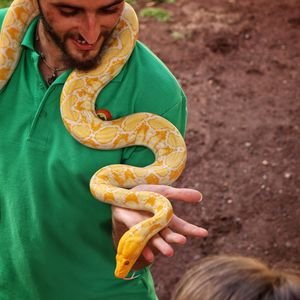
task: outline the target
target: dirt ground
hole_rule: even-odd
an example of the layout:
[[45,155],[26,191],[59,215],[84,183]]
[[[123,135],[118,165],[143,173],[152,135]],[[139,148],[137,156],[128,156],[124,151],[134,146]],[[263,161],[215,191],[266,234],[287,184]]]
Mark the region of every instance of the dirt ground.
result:
[[[204,256],[222,253],[247,255],[260,258],[277,267],[300,269],[300,137],[300,73],[300,2],[296,0],[280,0],[276,1],[262,0],[177,0],[175,4],[163,4],[157,5],[172,11],[173,16],[171,22],[161,23],[148,19],[141,19],[140,40],[147,44],[166,64],[179,80],[188,97],[189,119],[186,139],[188,147],[188,162],[184,173],[176,185],[182,187],[190,187],[198,189],[203,193],[204,199],[201,205],[174,204],[175,212],[182,217],[208,229],[209,237],[202,239],[190,239],[185,246],[176,248],[176,254],[170,259],[159,257],[152,268],[160,300],[168,300],[173,287],[183,272]],[[138,1],[137,12],[144,5],[143,1]]]

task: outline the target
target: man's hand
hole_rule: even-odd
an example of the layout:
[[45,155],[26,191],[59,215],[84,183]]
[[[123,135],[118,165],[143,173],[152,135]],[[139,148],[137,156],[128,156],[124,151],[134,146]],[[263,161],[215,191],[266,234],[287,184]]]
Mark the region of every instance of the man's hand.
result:
[[[172,244],[185,244],[187,236],[202,237],[206,237],[208,233],[205,229],[192,224],[185,221],[174,214],[167,227],[162,230],[151,239],[143,250],[142,255],[134,266],[135,270],[140,269],[152,263],[157,253],[161,253],[166,256],[171,256],[175,253],[171,245]],[[121,237],[128,229],[147,218],[151,217],[150,213],[142,211],[138,211],[112,206],[112,213],[113,235],[113,241],[116,248]],[[178,188],[162,185],[141,185],[134,188],[134,190],[141,191],[149,191],[158,193],[164,196],[170,200],[177,200],[192,203],[196,203],[202,201],[202,196],[200,192],[192,189]]]

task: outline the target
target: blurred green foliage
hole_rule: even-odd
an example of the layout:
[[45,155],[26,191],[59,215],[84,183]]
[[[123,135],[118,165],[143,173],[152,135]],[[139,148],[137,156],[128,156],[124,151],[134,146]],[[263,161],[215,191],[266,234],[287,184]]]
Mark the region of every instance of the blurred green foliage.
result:
[[131,5],[133,5],[137,3],[137,0],[127,0],[125,1]]
[[133,5],[137,3],[137,0],[127,0],[125,1],[131,5]]
[[7,7],[11,4],[12,0],[1,0],[0,3],[0,8],[2,8]]
[[167,10],[162,8],[152,7],[149,7],[141,9],[140,14],[141,17],[151,17],[158,21],[162,22],[166,22],[170,20],[171,18],[171,13]]

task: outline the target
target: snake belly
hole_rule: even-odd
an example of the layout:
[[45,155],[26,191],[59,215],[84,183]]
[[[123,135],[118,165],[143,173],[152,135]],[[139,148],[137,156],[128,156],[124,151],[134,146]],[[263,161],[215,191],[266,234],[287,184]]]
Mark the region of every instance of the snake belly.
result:
[[[82,72],[75,70],[70,74],[63,88],[60,101],[61,116],[66,129],[77,141],[86,146],[97,149],[106,150],[115,149],[138,145],[145,146],[152,150],[155,155],[155,161],[151,165],[141,168],[125,165],[109,165],[96,172],[90,180],[90,189],[93,196],[100,201],[114,205],[132,209],[149,211],[154,215],[130,228],[122,237],[117,248],[115,276],[119,278],[125,278],[138,258],[149,239],[166,226],[172,217],[173,213],[172,207],[168,199],[156,193],[143,191],[135,191],[129,189],[141,184],[161,184],[170,185],[179,177],[185,166],[187,153],[184,140],[180,133],[174,125],[162,117],[149,113],[137,113],[110,121],[103,121],[95,114],[95,101],[100,92],[113,78],[117,76],[129,58],[134,48],[138,33],[138,22],[135,12],[129,4],[125,3],[124,9],[120,19],[111,36],[104,47],[99,66],[94,70],[87,72]],[[28,26],[33,19],[39,12],[36,0],[14,0],[4,20],[0,36],[0,89],[5,86],[17,65],[21,52],[21,41]]]

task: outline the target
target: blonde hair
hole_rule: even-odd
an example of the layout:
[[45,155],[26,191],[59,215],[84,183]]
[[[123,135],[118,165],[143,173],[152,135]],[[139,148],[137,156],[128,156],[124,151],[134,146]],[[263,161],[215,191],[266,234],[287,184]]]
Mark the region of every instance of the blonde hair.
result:
[[212,256],[203,260],[187,272],[184,275],[178,283],[172,296],[172,300],[300,300],[300,278],[294,274],[282,271],[270,269],[267,265],[256,259],[238,256],[224,256]]

